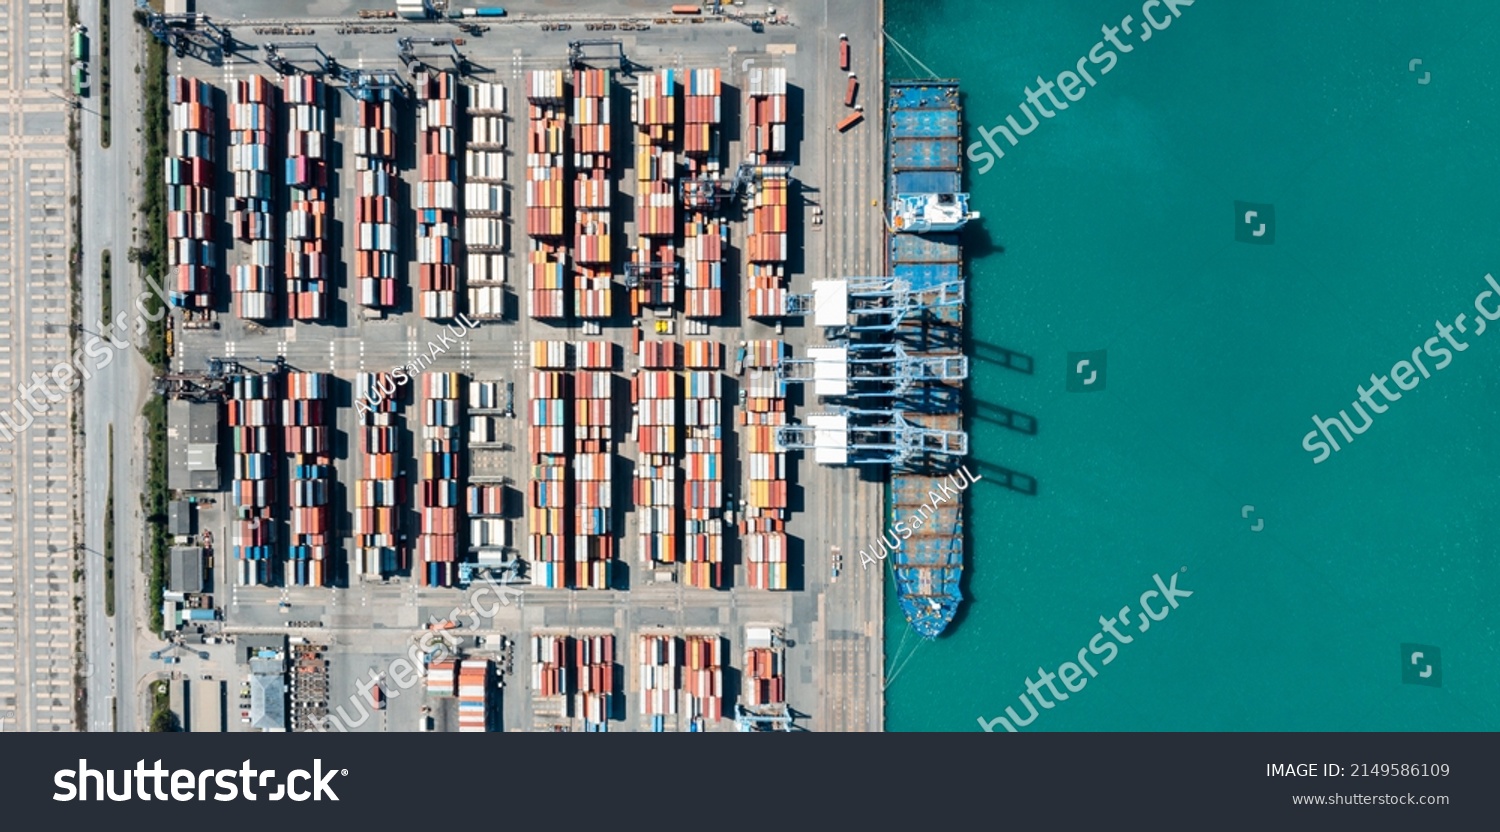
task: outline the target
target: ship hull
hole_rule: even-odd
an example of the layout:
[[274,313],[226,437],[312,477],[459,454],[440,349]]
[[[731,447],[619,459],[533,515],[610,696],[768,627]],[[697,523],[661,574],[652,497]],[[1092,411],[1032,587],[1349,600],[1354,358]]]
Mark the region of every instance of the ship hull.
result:
[[[899,604],[914,632],[927,639],[936,638],[950,625],[962,601],[961,583],[964,560],[965,477],[959,457],[936,455],[912,459],[891,472],[891,516],[894,529],[911,532],[891,554]],[[951,194],[962,192],[962,112],[957,81],[896,82],[892,82],[888,91],[886,192],[888,201],[907,193]],[[920,233],[892,232],[887,235],[887,273],[919,290],[964,280],[961,241],[958,230],[934,229]],[[933,309],[904,326],[896,335],[909,353],[962,354],[965,342],[962,305]],[[907,421],[936,430],[963,431],[964,382],[927,384],[915,392],[914,400],[902,403]]]

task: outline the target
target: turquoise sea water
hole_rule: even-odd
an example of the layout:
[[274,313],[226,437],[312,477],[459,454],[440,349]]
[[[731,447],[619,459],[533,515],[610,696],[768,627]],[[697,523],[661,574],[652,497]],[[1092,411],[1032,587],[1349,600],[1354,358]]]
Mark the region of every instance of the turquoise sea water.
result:
[[[1319,465],[1301,445],[1313,417],[1348,411],[1372,373],[1384,375],[1462,312],[1471,318],[1487,271],[1500,275],[1500,101],[1492,59],[1500,45],[1500,4],[1482,0],[1446,3],[1199,0],[1148,41],[1121,34],[1134,48],[1077,101],[1022,138],[983,176],[969,164],[971,200],[984,216],[969,238],[974,349],[972,455],[985,479],[972,488],[965,605],[956,624],[937,642],[917,644],[892,600],[887,613],[887,729],[971,731],[1019,703],[1028,678],[1072,660],[1124,605],[1137,622],[1138,599],[1158,574],[1194,594],[1145,632],[1119,627],[1134,639],[1078,691],[1022,730],[1500,730],[1500,549],[1493,536],[1500,496],[1500,324],[1482,336],[1452,334],[1469,347],[1377,415],[1370,429]],[[1141,11],[1133,0],[887,0],[887,30],[938,75],[963,81],[968,141],[1020,110],[1026,85],[1076,67],[1108,26]],[[1274,244],[1235,242],[1235,200],[1275,205]],[[1104,391],[1066,392],[1067,352],[1108,350]],[[1404,642],[1441,648],[1441,687],[1403,683]],[[1036,478],[1035,497],[1001,486],[1000,468]],[[1035,435],[1007,428],[1000,407],[1035,417]],[[1032,357],[1033,374],[1006,368],[1001,349]],[[886,47],[889,74],[911,78],[895,50]]]

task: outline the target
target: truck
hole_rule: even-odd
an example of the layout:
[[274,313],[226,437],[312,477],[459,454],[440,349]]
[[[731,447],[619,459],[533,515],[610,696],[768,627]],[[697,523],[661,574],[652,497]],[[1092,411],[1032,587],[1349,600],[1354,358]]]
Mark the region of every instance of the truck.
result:
[[846,106],[854,106],[858,89],[858,80],[856,74],[851,72],[848,76],[848,80],[846,90],[845,102]]
[[846,34],[840,34],[840,40],[839,63],[841,71],[849,72],[850,68],[850,44]]
[[500,7],[466,7],[450,12],[450,17],[479,18],[494,18],[505,17],[507,13],[505,9]]
[[863,120],[863,111],[858,109],[856,111],[847,116],[836,124],[836,129],[840,132],[844,132],[856,124]]

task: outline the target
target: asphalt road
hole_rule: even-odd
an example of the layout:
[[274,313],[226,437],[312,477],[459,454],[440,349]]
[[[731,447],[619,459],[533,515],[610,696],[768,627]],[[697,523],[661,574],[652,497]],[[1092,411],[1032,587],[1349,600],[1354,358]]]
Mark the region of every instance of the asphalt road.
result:
[[[150,379],[149,366],[136,349],[122,350],[84,385],[84,523],[87,557],[85,572],[86,650],[93,667],[87,681],[89,731],[135,731],[143,727],[139,696],[134,695],[141,681],[135,660],[146,619],[140,563],[131,556],[145,550],[139,495],[145,491],[140,414]],[[103,336],[99,265],[102,250],[113,252],[112,310],[134,313],[135,299],[142,289],[126,256],[133,243],[139,185],[136,170],[142,158],[140,124],[141,90],[134,68],[144,62],[140,28],[130,19],[134,4],[116,1],[111,23],[112,108],[111,148],[101,148],[97,88],[82,119],[83,241],[85,272],[82,311],[86,331]],[[108,435],[112,426],[115,438],[114,469],[116,504],[116,601],[114,618],[106,617],[103,564],[105,507],[109,488]],[[80,3],[80,17],[95,39],[101,32],[98,4]],[[112,699],[119,694],[121,705],[112,717]]]

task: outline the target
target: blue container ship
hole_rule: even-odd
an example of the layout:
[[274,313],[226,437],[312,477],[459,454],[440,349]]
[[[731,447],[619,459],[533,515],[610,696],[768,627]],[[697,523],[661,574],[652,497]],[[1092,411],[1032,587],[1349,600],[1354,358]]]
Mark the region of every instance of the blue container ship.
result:
[[[888,93],[887,126],[888,274],[919,292],[964,283],[960,228],[979,215],[968,209],[968,195],[962,191],[962,111],[958,81],[892,81]],[[961,583],[964,552],[964,477],[961,457],[937,454],[912,458],[891,472],[891,523],[905,522],[912,534],[891,554],[899,604],[912,629],[923,638],[934,639],[950,624],[962,600]],[[913,355],[962,355],[965,346],[963,304],[929,309],[922,315],[903,322],[895,340]],[[929,383],[913,390],[902,404],[906,420],[914,426],[947,431],[963,431],[964,381]]]

